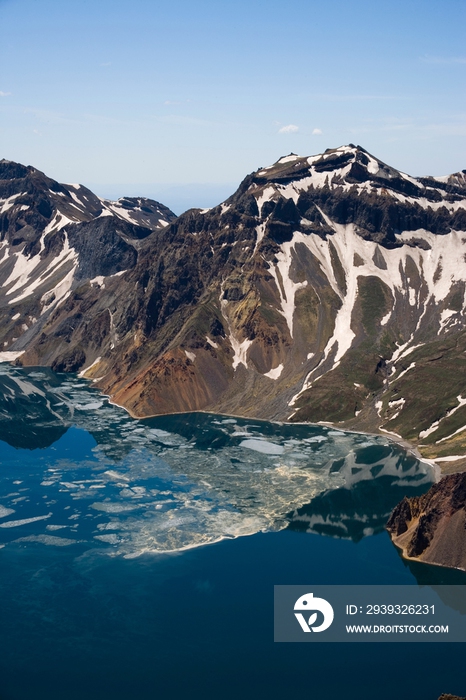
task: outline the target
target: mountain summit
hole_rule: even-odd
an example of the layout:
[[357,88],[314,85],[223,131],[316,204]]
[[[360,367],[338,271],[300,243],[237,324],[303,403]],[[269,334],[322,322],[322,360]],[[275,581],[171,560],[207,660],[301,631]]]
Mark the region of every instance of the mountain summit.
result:
[[3,349],[25,365],[49,365],[59,371],[81,371],[136,416],[181,411],[204,410],[283,420],[331,421],[348,428],[394,432],[417,444],[427,456],[462,455],[466,446],[466,335],[466,171],[446,177],[412,178],[379,160],[352,143],[309,158],[291,154],[247,176],[230,199],[209,210],[192,209],[175,219],[162,205],[144,200],[102,201],[83,187],[56,184],[34,170],[0,161],[0,196],[2,241],[0,311]]

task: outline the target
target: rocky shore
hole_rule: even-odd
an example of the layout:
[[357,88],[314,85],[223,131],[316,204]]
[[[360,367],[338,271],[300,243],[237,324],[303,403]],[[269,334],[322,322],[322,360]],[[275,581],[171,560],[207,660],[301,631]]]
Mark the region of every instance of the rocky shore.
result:
[[445,475],[440,481],[432,486],[427,493],[419,497],[405,498],[394,509],[387,524],[387,528],[395,545],[401,549],[403,557],[437,565],[466,570],[466,472]]

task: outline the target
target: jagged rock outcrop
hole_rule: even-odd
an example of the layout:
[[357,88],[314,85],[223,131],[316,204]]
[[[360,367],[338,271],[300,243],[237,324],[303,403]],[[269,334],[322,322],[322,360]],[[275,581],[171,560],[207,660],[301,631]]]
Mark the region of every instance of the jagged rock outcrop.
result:
[[386,526],[394,542],[402,551],[405,557],[443,566],[466,570],[466,472],[446,475],[426,493],[417,497],[405,498],[395,507]]
[[[87,192],[47,182],[46,204],[22,200],[23,181],[40,177],[18,164],[5,164],[2,211],[8,209],[8,255],[0,259],[2,351],[21,353],[19,363],[85,371],[103,391],[138,416],[176,411],[205,410],[292,421],[330,421],[348,428],[395,433],[415,444],[426,457],[458,457],[457,467],[466,451],[466,172],[442,178],[413,178],[381,162],[358,146],[348,145],[310,158],[290,155],[247,176],[229,200],[209,210],[191,210],[168,223],[168,215],[157,220],[170,225],[151,233],[151,219],[143,219],[142,200],[105,203]],[[67,208],[61,215],[52,213],[64,201]]]

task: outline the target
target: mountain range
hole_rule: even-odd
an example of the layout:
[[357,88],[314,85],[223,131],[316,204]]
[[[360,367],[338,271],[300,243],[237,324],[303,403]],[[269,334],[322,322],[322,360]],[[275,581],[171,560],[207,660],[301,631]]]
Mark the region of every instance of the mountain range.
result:
[[309,158],[291,154],[247,176],[233,195],[210,210],[191,209],[178,217],[160,203],[144,198],[101,199],[82,185],[61,185],[32,167],[0,160],[0,356],[26,366],[47,365],[58,372],[79,372],[135,416],[203,410],[284,421],[326,421],[343,428],[393,434],[416,446],[420,453],[456,470],[466,463],[466,273],[466,170],[446,177],[412,177],[380,161],[359,146],[350,144]]

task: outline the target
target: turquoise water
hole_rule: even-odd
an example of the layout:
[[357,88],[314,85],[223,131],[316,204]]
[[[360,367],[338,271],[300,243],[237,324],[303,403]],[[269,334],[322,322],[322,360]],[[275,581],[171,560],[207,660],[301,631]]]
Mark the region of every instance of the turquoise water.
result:
[[0,460],[0,617],[1,623],[0,700],[166,698],[276,698],[298,693],[314,699],[365,698],[437,698],[442,691],[466,695],[466,684],[461,667],[464,645],[306,645],[273,643],[273,584],[362,583],[426,584],[466,582],[464,574],[403,562],[383,528],[390,510],[401,497],[425,492],[433,478],[430,469],[383,438],[345,433],[320,426],[291,426],[198,413],[137,421],[110,404],[81,379],[40,370],[24,370],[0,367]]

